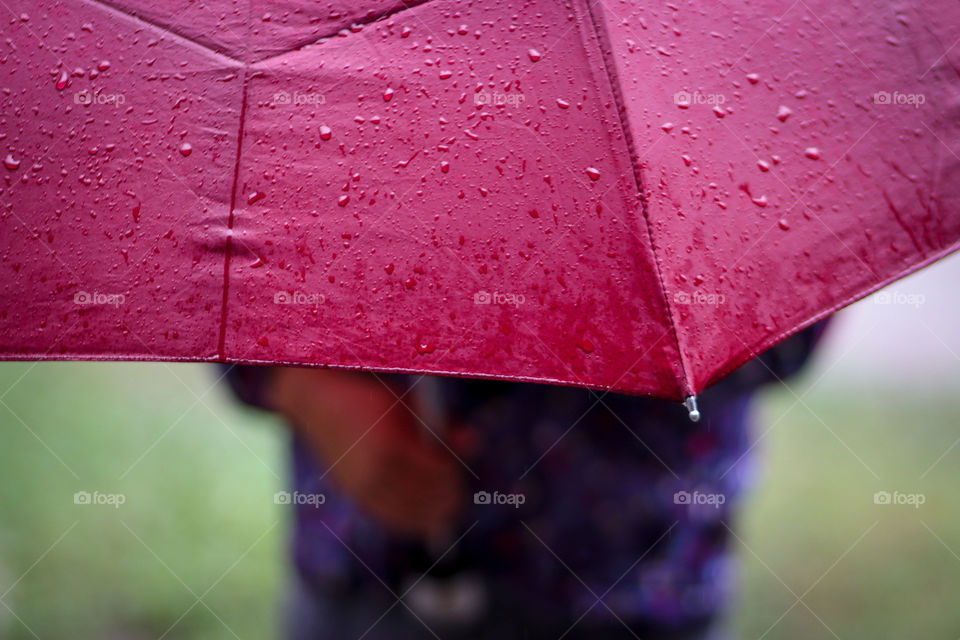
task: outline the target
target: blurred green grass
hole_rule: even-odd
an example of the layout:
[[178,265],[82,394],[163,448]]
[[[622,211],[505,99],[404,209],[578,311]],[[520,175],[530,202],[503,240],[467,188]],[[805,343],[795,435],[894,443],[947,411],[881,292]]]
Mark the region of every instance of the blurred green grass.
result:
[[[128,640],[164,637],[194,640],[261,639],[278,637],[280,600],[287,569],[285,551],[288,512],[273,503],[273,493],[285,485],[287,433],[272,419],[238,408],[214,381],[215,368],[201,365],[54,363],[0,363],[0,614],[0,638],[102,638]],[[954,606],[960,585],[960,504],[952,489],[960,484],[960,446],[948,450],[960,436],[957,395],[947,391],[922,395],[909,389],[881,393],[818,387],[800,402],[783,388],[764,395],[759,429],[774,425],[758,442],[762,471],[737,528],[745,578],[735,623],[743,638],[960,638],[960,611]],[[83,490],[125,494],[122,507],[74,505],[73,493]],[[873,493],[883,490],[925,494],[924,506],[874,505]]]
[[[284,575],[285,511],[273,503],[273,493],[285,485],[285,435],[270,419],[238,408],[221,387],[212,389],[217,371],[211,366],[119,363],[0,364],[0,394],[10,388],[0,405],[3,445],[0,451],[0,592],[9,608],[0,607],[0,638],[107,638],[118,640],[165,637],[204,640],[236,638],[227,625],[242,638],[274,638],[279,590]],[[75,491],[125,494],[123,506],[73,504]]]
[[[779,388],[765,395],[758,422],[759,432],[770,429],[758,443],[762,470],[738,525],[745,580],[737,621],[743,638],[960,638],[960,610],[955,605],[960,585],[960,502],[954,489],[960,485],[960,445],[954,448],[960,435],[960,398],[950,389],[923,392],[914,388],[875,390],[840,388],[815,390],[805,397],[803,384],[791,384],[795,393]],[[874,504],[874,494],[879,491],[925,495],[923,506]]]

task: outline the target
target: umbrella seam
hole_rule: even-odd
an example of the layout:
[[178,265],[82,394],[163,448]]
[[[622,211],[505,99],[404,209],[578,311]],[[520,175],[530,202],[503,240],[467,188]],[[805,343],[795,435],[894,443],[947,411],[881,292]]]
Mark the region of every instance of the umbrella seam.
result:
[[[346,29],[341,28],[336,31],[322,34],[296,44],[285,50],[276,52],[251,62],[254,64],[262,64],[299,51],[305,48],[335,37]],[[402,0],[402,5],[367,18],[357,21],[351,24],[361,27],[394,17],[394,16],[416,8],[432,0]]]
[[241,166],[243,140],[244,136],[247,107],[247,99],[249,70],[245,66],[243,74],[241,108],[239,120],[237,148],[229,212],[227,223],[227,230],[224,255],[224,263],[221,314],[217,352],[218,360],[225,361],[225,349],[229,295],[229,281],[234,219]]
[[640,195],[640,207],[646,228],[658,284],[668,318],[669,328],[673,335],[683,378],[680,385],[685,396],[696,393],[689,373],[685,356],[681,347],[674,313],[666,289],[660,265],[660,261],[653,235],[642,173],[636,161],[637,155],[634,147],[632,133],[625,115],[626,111],[625,104],[616,74],[609,57],[608,52],[612,46],[608,39],[604,38],[605,31],[598,22],[591,0],[584,0],[597,41],[603,65],[603,70],[609,84],[616,108],[617,115],[624,137],[637,191]]
[[119,15],[129,20],[159,31],[182,41],[209,54],[215,55],[242,66],[245,62],[234,57],[223,51],[197,41],[173,29],[179,25],[164,25],[141,16],[124,10],[112,4],[106,0],[80,0],[86,3],[98,7],[106,13]]
[[[278,58],[298,51],[303,48],[337,36],[344,28],[314,36],[309,39],[295,44],[290,48],[275,52],[258,59],[250,59],[249,42],[244,54],[246,59],[241,60],[230,55],[222,44],[220,48],[203,43],[175,30],[180,24],[165,25],[117,6],[106,0],[79,0],[99,7],[106,12],[121,15],[126,18],[155,29],[188,43],[207,52],[224,58],[232,62],[240,64],[258,64]],[[427,3],[432,0],[403,0],[401,5],[375,15],[358,20],[350,25],[363,26],[387,19]],[[249,28],[250,15],[246,24]]]

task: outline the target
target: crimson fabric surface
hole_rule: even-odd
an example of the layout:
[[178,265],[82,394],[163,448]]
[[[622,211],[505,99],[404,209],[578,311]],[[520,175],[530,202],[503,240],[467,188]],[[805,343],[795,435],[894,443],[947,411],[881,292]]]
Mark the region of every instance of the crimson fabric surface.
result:
[[780,340],[854,300],[958,248],[960,228],[960,3],[814,0],[664,4],[607,0],[270,2],[264,1],[8,0],[0,56],[0,255],[0,359],[190,360],[301,364],[553,382],[680,399],[708,385]]

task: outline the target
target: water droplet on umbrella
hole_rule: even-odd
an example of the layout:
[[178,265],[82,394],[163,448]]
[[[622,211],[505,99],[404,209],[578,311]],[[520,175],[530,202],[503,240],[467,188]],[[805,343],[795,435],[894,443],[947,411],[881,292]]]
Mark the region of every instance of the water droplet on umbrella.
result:
[[247,199],[247,203],[251,205],[264,198],[265,194],[258,191],[254,191],[249,194]]
[[589,166],[586,170],[587,175],[589,176],[591,180],[596,181],[600,178],[600,171],[597,169]]
[[528,50],[528,55],[531,61],[536,62],[542,58],[542,54],[537,50],[532,48]]
[[777,117],[781,122],[785,122],[793,113],[791,109],[787,106],[781,105],[778,110]]
[[782,218],[778,221],[778,223],[779,227],[783,230],[789,230],[790,226],[787,220]]
[[440,164],[440,168],[443,173],[449,173],[450,167],[450,163],[447,161],[442,161]]
[[389,87],[383,91],[383,99],[385,102],[389,102],[392,98],[394,93],[394,89]]
[[65,89],[68,85],[69,81],[69,77],[66,71],[63,71],[57,80],[56,85],[56,89],[61,91]]
[[558,98],[556,101],[558,106],[562,109],[568,109],[570,105],[568,101]]
[[393,263],[389,263],[385,268],[385,272],[389,275],[393,273],[395,269],[395,265]]
[[757,164],[761,171],[766,172],[768,172],[771,168],[769,163],[763,160],[759,160],[758,159]]
[[746,76],[748,80],[748,81],[753,84],[757,84],[759,82],[760,78],[758,74],[754,73],[750,73]]
[[593,343],[589,340],[584,338],[580,340],[578,344],[578,348],[588,354],[594,352],[594,347]]
[[332,136],[332,130],[329,126],[325,125],[321,125],[319,129],[320,137],[323,141],[330,140]]
[[189,156],[192,152],[192,146],[189,142],[185,142],[179,146],[179,151],[184,157]]
[[20,160],[15,159],[12,154],[8,154],[4,160],[4,165],[8,170],[13,171],[17,170],[20,166],[21,163]]
[[436,347],[433,343],[419,343],[417,346],[417,350],[418,354],[422,355],[432,353],[435,351]]
[[342,207],[346,206],[350,201],[350,196],[346,194],[345,195],[341,195],[338,200],[338,205]]
[[805,149],[804,154],[806,157],[813,160],[817,160],[821,158],[821,154],[820,150],[816,147],[809,147]]

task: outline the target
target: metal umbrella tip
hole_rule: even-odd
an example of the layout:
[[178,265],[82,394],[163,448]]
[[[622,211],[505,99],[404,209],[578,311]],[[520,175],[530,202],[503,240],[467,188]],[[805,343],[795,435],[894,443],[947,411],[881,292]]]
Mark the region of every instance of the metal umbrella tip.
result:
[[689,415],[689,419],[693,422],[699,422],[701,414],[698,409],[696,396],[688,396],[684,401],[684,406],[688,409]]

